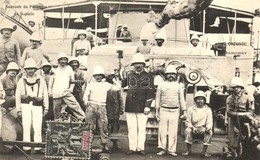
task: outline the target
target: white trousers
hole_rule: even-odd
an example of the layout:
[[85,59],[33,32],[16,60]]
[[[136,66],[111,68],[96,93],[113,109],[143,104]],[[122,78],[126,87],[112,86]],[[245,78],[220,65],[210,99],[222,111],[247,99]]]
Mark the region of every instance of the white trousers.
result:
[[[26,142],[30,142],[31,140],[30,136],[31,134],[31,126],[32,126],[34,134],[33,140],[35,141],[33,142],[42,142],[42,122],[43,110],[41,106],[34,106],[31,104],[22,104],[21,106],[22,112],[22,116],[23,134],[23,141]],[[28,150],[32,148],[30,147],[23,147],[24,150]],[[37,150],[42,149],[36,147],[33,149]]]
[[[177,140],[178,123],[179,115],[179,109],[172,110],[168,109],[160,108],[160,115],[158,139],[158,148],[160,148],[164,150],[167,150],[167,140],[168,142],[168,151],[174,153],[176,152]],[[168,141],[167,138],[167,134],[168,136]]]
[[146,137],[146,125],[148,117],[148,116],[143,113],[132,113],[126,112],[126,117],[128,129],[129,148],[129,150],[135,151],[139,151],[144,150],[145,143]]

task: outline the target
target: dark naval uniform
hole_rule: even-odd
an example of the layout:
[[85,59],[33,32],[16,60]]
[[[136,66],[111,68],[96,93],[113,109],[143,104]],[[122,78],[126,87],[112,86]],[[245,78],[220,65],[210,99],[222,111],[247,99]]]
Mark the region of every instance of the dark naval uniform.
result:
[[144,111],[145,107],[150,107],[153,99],[154,99],[154,91],[153,76],[148,73],[144,71],[143,71],[139,74],[135,72],[129,73],[126,80],[124,81],[123,86],[127,86],[129,87],[126,98],[125,110],[128,128],[129,148],[129,150],[136,151],[140,151],[144,150],[144,146],[146,137],[146,124],[148,117],[148,116],[144,114]]

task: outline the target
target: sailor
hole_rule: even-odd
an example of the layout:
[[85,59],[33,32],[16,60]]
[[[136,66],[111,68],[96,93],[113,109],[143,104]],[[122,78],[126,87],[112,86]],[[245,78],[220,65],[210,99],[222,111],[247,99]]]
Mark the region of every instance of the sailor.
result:
[[85,32],[81,31],[78,34],[78,39],[73,45],[72,56],[73,56],[77,57],[78,55],[77,51],[79,48],[80,45],[80,49],[83,45],[84,47],[84,54],[87,55],[89,54],[91,50],[91,46],[90,42],[86,39],[87,36]]
[[254,80],[253,85],[248,85],[251,87],[247,87],[245,88],[247,92],[251,92],[249,91],[253,92],[253,93],[255,100],[255,113],[258,114],[260,113],[260,73],[256,73],[254,76]]
[[148,43],[148,38],[144,37],[142,38],[141,39],[142,45],[138,46],[136,50],[136,53],[141,52],[139,53],[145,54],[149,54],[151,50],[151,47]]
[[[123,103],[123,99],[121,94],[121,90],[110,90],[107,95],[107,105],[106,105],[108,121],[108,128],[110,133],[118,133],[120,125],[119,119],[120,117],[124,112]],[[118,70],[119,69],[115,69],[113,73],[111,73],[107,76],[106,81],[111,84],[114,84],[113,80],[114,81],[119,80],[119,76],[117,72]]]
[[131,37],[132,39],[130,31],[129,32],[127,24],[124,24],[123,26],[123,30],[121,31],[121,35],[120,36],[123,42],[131,42],[132,41]]
[[128,130],[129,148],[128,154],[133,154],[137,152],[142,155],[146,154],[145,150],[146,130],[146,125],[151,104],[154,98],[154,83],[153,76],[148,73],[144,70],[145,64],[145,58],[141,53],[137,53],[133,56],[131,65],[134,66],[134,72],[129,72],[126,79],[123,82],[123,87],[127,86],[129,87],[127,93],[125,105],[125,110]]
[[[182,85],[177,82],[177,72],[175,66],[171,65],[168,65],[165,72],[166,78],[167,80],[158,85],[156,95],[155,101],[156,105],[156,117],[159,122],[158,146],[158,147],[162,150],[156,154],[158,155],[162,155],[166,154],[167,149],[168,153],[173,156],[177,156],[176,149],[177,144],[177,140],[178,122],[180,113],[180,108],[183,113],[184,119],[186,116],[186,106],[184,98],[184,91],[182,87]],[[167,133],[168,135],[168,140],[167,137]],[[168,143],[168,148],[167,146]]]
[[84,72],[79,68],[80,66],[80,64],[77,58],[75,57],[71,57],[69,61],[69,64],[72,68],[74,72],[75,85],[72,93],[76,99],[78,103],[79,103],[82,110],[85,111],[86,109],[86,107],[83,100],[83,96],[85,88],[85,87],[87,84],[87,80],[85,78]]
[[213,125],[213,123],[212,110],[206,104],[206,94],[202,91],[197,91],[194,97],[195,106],[188,107],[187,112],[187,119],[185,122],[186,129],[185,130],[185,142],[187,145],[187,150],[183,155],[188,157],[191,153],[191,146],[193,142],[193,137],[196,136],[200,136],[204,138],[203,143],[203,147],[201,155],[205,157],[209,157],[211,156],[207,151],[208,146],[211,144],[211,140],[213,133],[212,129]]
[[79,44],[77,48],[76,52],[78,56],[76,57],[79,63],[81,69],[85,71],[87,70],[88,66],[88,53],[86,51],[85,45],[84,47],[82,44]]
[[[49,62],[45,60],[42,64],[42,68],[43,74],[42,72],[42,77],[45,81],[48,89],[49,89],[50,82],[53,81],[54,75],[53,71],[52,70],[52,66]],[[53,97],[51,96],[49,96],[49,110],[48,114],[44,117],[44,120],[52,120],[54,119],[53,110]],[[49,91],[48,92],[49,94]]]
[[92,32],[91,33],[92,29],[91,27],[87,27],[86,30],[86,40],[90,42],[91,48],[91,50],[94,46],[95,36]]
[[84,100],[85,105],[87,106],[86,111],[86,122],[90,124],[92,130],[96,128],[96,121],[98,124],[98,126],[100,130],[101,139],[101,143],[103,151],[107,152],[109,149],[107,145],[108,141],[108,127],[107,129],[108,123],[107,112],[106,108],[107,100],[107,95],[108,91],[113,90],[120,90],[120,83],[113,81],[117,85],[113,85],[105,81],[105,73],[103,67],[99,66],[95,66],[93,72],[93,76],[95,80],[91,82],[87,85],[83,100]]
[[18,80],[17,76],[20,70],[18,66],[15,62],[10,62],[7,67],[6,74],[2,74],[2,75],[0,78],[0,87],[3,88],[3,91],[0,93],[4,96],[1,98],[5,98],[5,102],[1,104],[1,108],[2,107],[6,109],[13,108],[15,107],[15,93],[17,85],[17,80]]
[[7,66],[9,63],[10,62],[15,62],[18,64],[20,63],[21,55],[20,47],[18,41],[13,38],[12,39],[12,34],[17,28],[17,26],[10,25],[6,24],[1,24],[0,30],[0,34],[1,32],[2,36],[0,36],[0,75],[2,75],[6,70]]
[[120,34],[121,36],[122,28],[122,24],[118,24],[117,26],[116,37],[118,41],[121,41]]
[[46,52],[40,45],[41,41],[40,37],[38,33],[33,33],[30,38],[29,41],[30,39],[31,46],[26,48],[25,49],[22,55],[21,61],[20,63],[22,67],[25,65],[25,61],[29,58],[33,58],[37,65],[37,68],[41,68],[43,61],[45,61],[47,60],[49,63],[50,61],[49,57]]
[[164,45],[165,39],[166,37],[162,34],[158,33],[155,38],[156,42],[156,45],[153,47],[152,48],[150,54],[158,54],[156,55],[161,54],[167,54],[167,49]]
[[38,34],[38,35],[40,38],[41,39],[40,44],[42,44],[42,42],[43,36],[42,38],[43,35],[42,34],[41,27],[39,23],[35,23],[38,21],[36,20],[29,20],[28,22],[29,28],[34,34]]
[[191,47],[190,48],[190,54],[195,55],[200,55],[201,53],[201,47],[198,46],[199,42],[199,36],[197,34],[193,34],[190,40]]
[[67,107],[68,107],[75,117],[77,121],[83,122],[85,115],[79,104],[73,95],[73,91],[75,84],[73,84],[69,83],[75,81],[74,74],[74,73],[72,69],[68,64],[68,57],[66,53],[60,52],[62,53],[59,53],[57,61],[58,61],[58,68],[55,70],[54,75],[53,81],[50,82],[49,87],[49,95],[53,97],[54,119],[56,120],[60,118],[61,116],[61,111]]
[[[35,74],[36,70],[38,69],[35,61],[31,57],[25,61],[24,68],[27,74],[19,80],[17,85],[16,94],[15,92],[16,99],[16,103],[17,115],[22,118],[23,132],[23,142],[31,142],[31,126],[33,129],[33,138],[34,142],[42,143],[42,119],[44,114],[45,116],[48,112],[49,106],[48,96],[48,92],[46,84],[43,78]],[[34,150],[38,153],[43,153],[40,147],[35,147]],[[23,147],[26,153],[30,153],[31,147]]]
[[37,32],[38,31],[37,28],[35,21],[31,20],[28,21],[29,29],[33,32]]
[[[155,55],[163,55],[167,54],[167,49],[164,45],[165,40],[166,38],[166,34],[165,36],[164,32],[160,32],[156,35],[155,39],[156,43],[156,45],[151,48],[150,54]],[[161,66],[160,65],[165,63],[165,60],[155,60],[151,59],[150,62],[151,69],[152,71],[156,68],[155,67]]]
[[[15,108],[15,94],[17,83],[17,74],[19,73],[19,69],[18,65],[14,62],[10,62],[7,67],[6,74],[2,74],[0,78],[0,98],[1,100],[4,99],[4,102],[1,104],[0,109],[4,108],[6,111],[10,111]],[[0,141],[2,137],[2,121],[3,123],[2,115],[2,111],[0,111]]]
[[236,149],[238,148],[240,135],[239,132],[242,132],[246,130],[246,126],[242,124],[248,124],[252,118],[253,115],[255,110],[254,105],[254,99],[251,95],[245,94],[244,85],[242,79],[239,77],[234,77],[231,81],[230,87],[232,90],[232,94],[227,98],[226,103],[226,108],[227,106],[226,113],[226,123],[228,123],[228,137],[230,141],[229,144],[229,148],[228,146],[230,152],[234,153],[234,157],[236,157]]

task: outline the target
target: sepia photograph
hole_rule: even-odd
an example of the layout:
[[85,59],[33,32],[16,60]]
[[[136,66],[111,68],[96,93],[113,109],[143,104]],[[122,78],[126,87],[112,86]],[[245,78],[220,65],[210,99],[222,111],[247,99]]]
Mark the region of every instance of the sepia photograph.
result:
[[260,0],[117,0],[0,0],[0,160],[149,160],[199,160],[203,159],[214,160],[260,160],[260,14]]

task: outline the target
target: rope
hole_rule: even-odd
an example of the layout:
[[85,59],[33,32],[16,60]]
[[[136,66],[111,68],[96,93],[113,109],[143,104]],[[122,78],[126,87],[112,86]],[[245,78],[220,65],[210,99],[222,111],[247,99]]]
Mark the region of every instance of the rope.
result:
[[45,158],[42,159],[34,158],[30,156],[26,153],[24,153],[26,152],[22,150],[19,146],[15,145],[13,146],[16,147],[22,154],[23,152],[23,154],[27,160],[42,160]]

